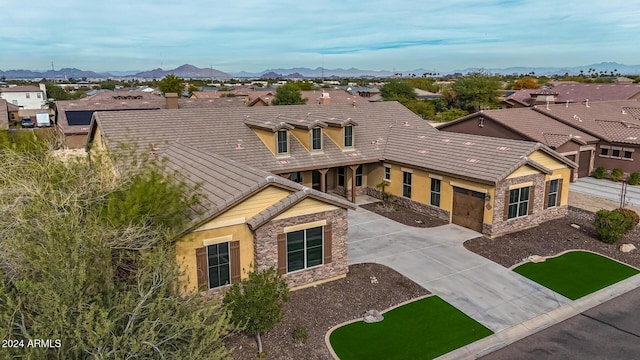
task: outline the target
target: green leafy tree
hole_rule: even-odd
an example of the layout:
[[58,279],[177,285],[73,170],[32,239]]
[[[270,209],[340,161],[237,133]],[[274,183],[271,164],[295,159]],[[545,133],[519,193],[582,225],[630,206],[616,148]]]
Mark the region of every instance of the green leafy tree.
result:
[[116,86],[116,84],[114,81],[110,80],[107,80],[100,82],[99,85],[101,89],[114,90],[115,90]]
[[382,98],[386,101],[393,100],[397,101],[404,100],[416,100],[417,96],[415,92],[413,87],[406,82],[397,80],[392,80],[383,86],[380,91]]
[[169,74],[157,83],[160,90],[163,94],[172,93],[176,93],[180,96],[184,88],[184,81],[183,79],[172,74]]
[[190,84],[188,88],[188,92],[189,96],[192,96],[194,92],[200,91],[200,89],[196,86],[194,84]]
[[448,105],[471,112],[477,111],[485,107],[496,107],[498,104],[498,100],[500,85],[500,81],[497,77],[491,76],[481,72],[476,72],[455,81],[451,86],[451,90],[455,95],[455,100]]
[[270,330],[283,319],[282,305],[288,300],[288,288],[286,280],[282,279],[275,267],[259,272],[250,272],[247,277],[239,283],[235,283],[225,295],[224,302],[231,313],[231,321],[239,326],[243,326],[248,334],[255,336],[258,344],[258,354],[263,356],[261,334]]
[[513,88],[514,90],[527,89],[537,89],[539,88],[539,84],[537,80],[533,78],[529,77],[524,77],[524,78],[516,80],[514,83]]
[[465,116],[468,115],[468,112],[464,110],[455,108],[452,108],[445,110],[437,114],[435,120],[438,122],[446,122],[454,120]]
[[[90,163],[85,157],[63,159],[44,148],[21,152],[5,147],[0,147],[0,308],[0,338],[24,341],[24,348],[3,349],[3,355],[9,358],[19,357],[27,359],[140,358],[189,359],[196,358],[217,359],[230,358],[222,340],[233,328],[221,302],[213,300],[208,301],[198,294],[187,295],[180,281],[181,274],[173,249],[174,235],[189,219],[186,211],[173,212],[178,219],[159,217],[152,206],[165,206],[167,197],[185,209],[196,194],[188,194],[178,175],[155,173],[162,165],[140,162],[127,175],[136,175],[132,181],[128,176],[115,176],[109,161],[95,155]],[[28,341],[41,338],[58,340],[51,348],[26,347]],[[124,209],[129,204],[139,210],[122,217],[102,209],[106,207]]]
[[272,105],[298,105],[305,104],[309,99],[303,99],[300,89],[294,84],[287,83],[277,88],[276,93],[272,101]]
[[406,107],[416,114],[420,116],[424,119],[434,120],[435,116],[435,108],[433,103],[429,101],[417,100],[401,100],[400,102]]

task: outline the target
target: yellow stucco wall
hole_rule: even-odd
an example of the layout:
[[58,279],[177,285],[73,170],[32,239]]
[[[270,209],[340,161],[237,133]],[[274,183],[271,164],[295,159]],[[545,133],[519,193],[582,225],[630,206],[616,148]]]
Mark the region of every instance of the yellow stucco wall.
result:
[[539,150],[529,155],[530,159],[552,170],[561,169],[567,168],[567,165],[558,160],[551,156]]
[[96,127],[95,133],[91,145],[92,149],[100,150],[104,150],[105,148],[103,140],[101,135],[101,131],[99,127]]
[[241,203],[233,207],[197,229],[197,231],[201,231],[214,228],[226,226],[230,224],[243,223],[250,218],[289,195],[290,191],[273,186],[269,186],[245,200]]
[[291,129],[290,134],[294,136],[297,140],[307,151],[311,151],[311,130],[301,129],[296,128],[292,130]]
[[539,173],[540,171],[532,167],[527,165],[523,165],[508,176],[507,175],[507,179],[510,179],[529,175],[533,175]]
[[[240,261],[241,269],[250,270],[254,259],[253,234],[247,225],[245,223],[235,225],[201,231],[196,231],[186,235],[176,242],[176,256],[183,272],[181,279],[182,284],[186,284],[186,293],[197,291],[197,278],[196,249],[204,246],[203,241],[221,238],[217,241],[212,241],[207,245],[231,241],[240,241]],[[246,276],[245,272],[241,271],[242,279]]]
[[550,180],[559,178],[559,177],[563,179],[560,199],[560,206],[567,205],[568,203],[569,194],[570,176],[571,172],[570,168],[567,167],[554,170],[552,174],[545,176],[545,182]]
[[336,206],[319,201],[311,198],[307,198],[302,201],[274,218],[274,220],[278,220],[293,217],[327,211],[336,210],[337,208]]
[[[343,147],[344,141],[344,128],[338,127],[331,127],[331,126],[323,129],[323,133],[327,135],[340,149],[345,150],[344,145]],[[353,126],[354,143],[355,145],[355,139],[357,135],[357,126]],[[355,147],[346,148],[349,150],[353,149]]]
[[272,153],[274,156],[276,153],[276,133],[270,131],[252,128],[254,129],[252,129],[258,137],[264,144]]
[[[411,199],[418,202],[426,204],[430,204],[430,192],[431,180],[430,175],[435,177],[441,179],[440,208],[447,211],[452,212],[453,204],[453,187],[456,186],[476,191],[488,193],[492,200],[494,198],[495,190],[493,186],[456,178],[436,173],[390,163],[385,163],[385,165],[391,167],[391,177],[390,184],[385,191],[401,198],[402,192],[403,169],[412,171],[412,184]],[[383,180],[384,174],[384,167],[382,164],[370,165],[369,174],[370,186],[374,187]],[[483,221],[488,224],[492,224],[493,220],[493,206],[490,210],[485,207],[484,212]]]

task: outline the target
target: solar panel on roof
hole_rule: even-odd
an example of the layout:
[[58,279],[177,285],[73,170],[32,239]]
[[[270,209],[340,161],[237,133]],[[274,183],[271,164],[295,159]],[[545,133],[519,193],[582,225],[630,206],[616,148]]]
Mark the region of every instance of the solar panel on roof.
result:
[[76,110],[74,111],[65,111],[68,124],[72,126],[79,125],[90,125],[92,116],[95,110]]

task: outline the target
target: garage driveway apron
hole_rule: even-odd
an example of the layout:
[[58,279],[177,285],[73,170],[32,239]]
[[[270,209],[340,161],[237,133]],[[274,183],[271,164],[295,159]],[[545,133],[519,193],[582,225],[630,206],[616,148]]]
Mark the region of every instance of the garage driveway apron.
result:
[[432,228],[417,228],[404,225],[361,208],[349,211],[349,264],[370,262],[386,265],[399,272],[438,296],[493,331],[498,332],[555,309],[570,300],[498,264],[467,250],[463,246],[464,241],[480,236],[478,232],[453,224]]

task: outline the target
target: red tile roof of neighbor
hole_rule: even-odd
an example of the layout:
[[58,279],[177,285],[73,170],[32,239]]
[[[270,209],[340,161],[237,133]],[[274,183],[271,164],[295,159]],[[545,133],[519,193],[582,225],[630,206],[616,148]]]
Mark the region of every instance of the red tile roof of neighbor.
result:
[[640,144],[640,119],[638,116],[640,113],[640,101],[632,100],[616,101],[595,102],[589,101],[588,104],[571,104],[567,105],[557,104],[550,105],[547,111],[546,107],[540,106],[534,109],[541,114],[551,117],[561,122],[583,131],[606,141],[633,144]]
[[[544,145],[530,142],[461,134],[439,132],[419,117],[397,102],[385,102],[359,106],[339,105],[333,106],[313,105],[202,109],[188,109],[147,111],[95,112],[93,127],[99,127],[106,146],[113,149],[120,143],[135,143],[141,152],[151,146],[162,148],[176,140],[207,153],[215,154],[264,171],[279,173],[349,165],[387,160],[493,184],[529,160],[527,156],[538,148],[557,156]],[[354,151],[342,151],[325,133],[322,153],[310,153],[291,135],[288,156],[274,156],[245,121],[253,118],[280,124],[278,118],[292,120],[312,119],[337,124],[351,123],[356,124],[354,131]],[[572,167],[576,165],[560,158]]]
[[566,103],[567,101],[571,103],[582,102],[586,100],[593,101],[628,100],[636,97],[640,97],[640,84],[611,84],[563,82],[564,83],[556,83],[551,89],[528,89],[516,90],[515,93],[505,99],[506,102],[514,101],[526,106],[533,105],[530,100],[532,93],[538,93],[557,94],[555,103]]
[[599,139],[595,137],[566,124],[562,123],[539,112],[527,107],[528,108],[521,108],[490,110],[486,110],[468,115],[464,117],[438,126],[439,129],[445,129],[461,122],[469,121],[473,121],[481,116],[492,120],[532,141],[540,142],[552,148],[556,148],[567,142],[572,140],[582,143],[596,143]]

